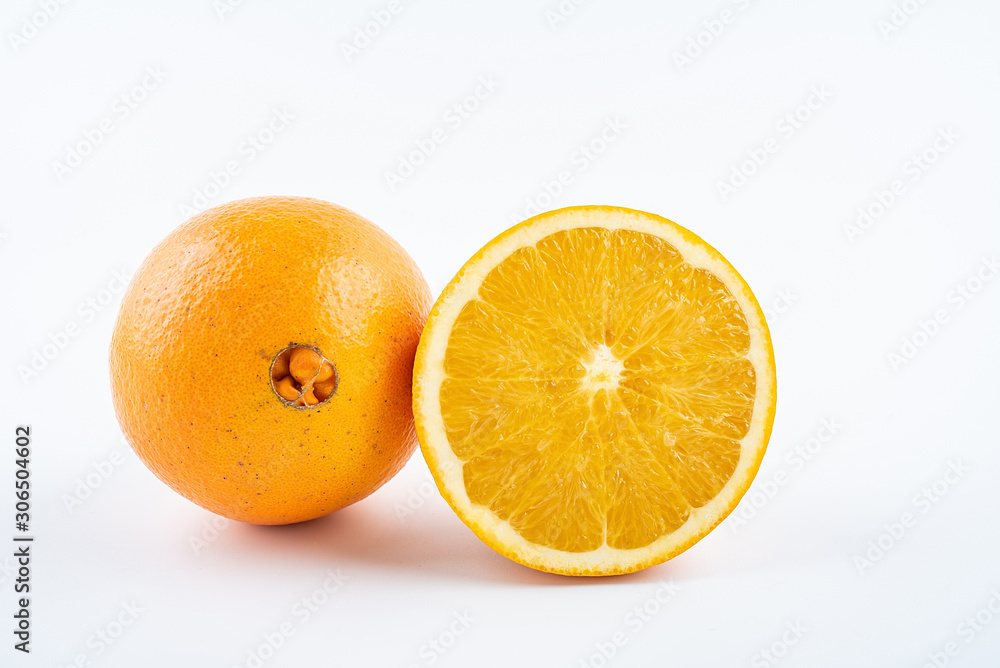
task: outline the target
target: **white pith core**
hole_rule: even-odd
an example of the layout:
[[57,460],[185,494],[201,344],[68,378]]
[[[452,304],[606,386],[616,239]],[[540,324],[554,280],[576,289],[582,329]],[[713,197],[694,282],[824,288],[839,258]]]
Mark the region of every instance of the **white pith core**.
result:
[[596,392],[602,389],[612,391],[618,387],[624,367],[624,361],[616,356],[607,345],[602,344],[594,350],[591,360],[585,363],[586,374],[581,382],[583,388],[591,392]]

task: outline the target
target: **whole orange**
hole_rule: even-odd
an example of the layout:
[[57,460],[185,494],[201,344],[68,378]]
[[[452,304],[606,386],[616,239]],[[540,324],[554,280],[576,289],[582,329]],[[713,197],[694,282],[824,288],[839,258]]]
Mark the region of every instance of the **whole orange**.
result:
[[406,462],[416,446],[411,405],[412,367],[417,344],[430,307],[430,290],[414,262],[389,235],[362,217],[337,205],[302,197],[259,197],[227,203],[197,215],[165,238],[142,263],[124,296],[109,349],[114,408],[128,442],[152,472],[180,494],[209,510],[229,518],[257,524],[286,524],[319,517],[364,498],[390,479]]

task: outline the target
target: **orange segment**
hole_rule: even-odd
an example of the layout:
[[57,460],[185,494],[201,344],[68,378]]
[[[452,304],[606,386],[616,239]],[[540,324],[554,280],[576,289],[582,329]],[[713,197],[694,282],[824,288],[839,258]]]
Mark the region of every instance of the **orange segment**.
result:
[[773,420],[775,396],[773,354],[763,314],[746,284],[719,253],[687,230],[651,214],[609,207],[575,207],[537,216],[500,236],[478,253],[445,290],[431,314],[418,351],[413,405],[422,448],[441,491],[458,514],[487,544],[523,564],[553,572],[590,575],[627,572],[661,562],[689,547],[727,515],[748,487],[762,457]]

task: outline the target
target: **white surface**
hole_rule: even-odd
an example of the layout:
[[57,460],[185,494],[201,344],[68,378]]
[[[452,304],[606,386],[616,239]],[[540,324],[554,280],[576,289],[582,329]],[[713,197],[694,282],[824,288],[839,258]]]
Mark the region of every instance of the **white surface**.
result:
[[[0,262],[6,382],[0,384],[4,447],[0,472],[0,543],[13,534],[13,425],[33,425],[33,653],[23,657],[6,631],[0,666],[63,666],[82,655],[96,666],[247,666],[248,654],[285,623],[294,631],[264,666],[601,666],[598,646],[625,639],[606,666],[772,665],[760,656],[798,622],[806,629],[778,662],[781,666],[922,666],[954,641],[953,666],[993,666],[1000,655],[1000,595],[996,426],[1000,281],[994,277],[963,304],[953,291],[1000,252],[997,4],[985,0],[923,3],[904,25],[886,38],[877,24],[893,15],[893,2],[584,2],[553,30],[545,17],[558,2],[400,1],[401,10],[362,53],[347,62],[340,45],[389,3],[244,2],[220,19],[212,0],[163,3],[71,2],[16,51],[10,40],[42,6],[37,0],[8,0],[0,11],[3,157]],[[153,245],[186,217],[181,210],[231,160],[241,170],[208,204],[259,194],[306,194],[349,206],[388,230],[416,258],[436,293],[475,250],[510,224],[565,170],[563,192],[542,207],[605,202],[657,212],[694,230],[727,255],[770,309],[778,367],[779,405],[771,446],[751,494],[784,480],[742,528],[731,518],[697,546],[667,564],[627,577],[584,581],[536,573],[507,561],[480,543],[430,489],[420,455],[376,495],[331,517],[288,528],[227,527],[196,554],[189,539],[204,536],[214,518],[159,483],[122,443],[109,398],[106,351],[120,288],[115,272],[133,270]],[[843,227],[897,178],[906,188],[887,212],[851,244]],[[735,164],[765,145],[778,150],[727,202],[716,189]],[[112,130],[73,173],[59,180],[52,165],[107,117]],[[439,127],[442,141],[415,173],[392,191],[383,175]],[[693,63],[680,72],[673,55],[727,7],[733,19]],[[854,559],[907,511],[916,521],[874,565],[860,573]],[[888,356],[940,309],[947,320],[908,363],[894,370]],[[26,383],[17,369],[72,322],[81,332]],[[122,463],[71,513],[63,502],[97,465],[113,456]],[[959,136],[915,181],[905,163],[933,143],[941,127]],[[322,589],[328,568],[350,579],[307,619],[295,603]],[[284,108],[295,117],[254,157],[242,143]],[[914,497],[945,474],[954,460],[969,468],[933,504]],[[831,93],[794,133],[781,124],[816,88]],[[134,602],[142,612],[108,647],[94,636]],[[0,556],[0,615],[14,614],[12,557]],[[148,67],[166,73],[125,116],[120,96],[140,84]],[[482,86],[480,106],[459,124],[449,109]],[[603,131],[613,141],[592,161],[576,150]],[[820,435],[819,451],[805,463],[794,451]],[[979,631],[961,624],[992,602]],[[410,498],[419,509],[401,520],[396,513]],[[659,611],[643,620],[630,611],[643,604]],[[428,644],[441,636],[450,646],[439,655]]]

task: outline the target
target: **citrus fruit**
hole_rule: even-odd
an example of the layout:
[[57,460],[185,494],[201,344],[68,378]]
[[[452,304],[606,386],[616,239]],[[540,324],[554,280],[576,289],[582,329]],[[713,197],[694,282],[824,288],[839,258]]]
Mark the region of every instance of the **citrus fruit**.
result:
[[540,570],[564,574],[599,575],[631,572],[665,561],[693,545],[731,512],[750,484],[762,460],[773,422],[776,397],[773,351],[763,313],[746,283],[722,255],[693,233],[662,217],[625,208],[588,206],[557,210],[531,218],[498,236],[475,255],[445,289],[432,310],[418,348],[414,374],[414,411],[421,448],[442,495],[466,524],[489,546],[515,561]]
[[170,234],[145,259],[125,293],[109,349],[114,408],[128,442],[152,472],[180,494],[209,510],[232,519],[259,524],[284,524],[316,518],[359,500],[377,489],[402,467],[416,447],[411,405],[412,364],[419,336],[431,303],[430,291],[414,262],[391,237],[361,216],[333,204],[301,197],[262,197],[230,202],[199,214]]

